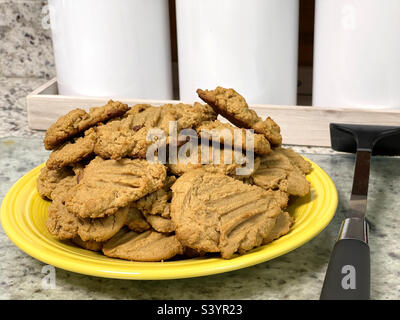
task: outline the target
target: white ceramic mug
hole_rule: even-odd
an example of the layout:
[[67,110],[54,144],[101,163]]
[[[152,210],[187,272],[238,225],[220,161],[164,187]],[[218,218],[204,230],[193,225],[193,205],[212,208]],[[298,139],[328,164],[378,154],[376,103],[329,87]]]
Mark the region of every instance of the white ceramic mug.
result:
[[287,104],[292,105],[296,104],[298,35],[298,0],[176,0],[180,98],[184,101],[198,100],[196,93],[196,88],[203,88],[212,89],[219,85],[234,88],[240,93],[244,95],[249,103]]
[[323,107],[378,108],[400,108],[400,0],[317,0],[315,14],[314,66],[313,77],[313,105]]
[[59,93],[65,95],[75,95],[117,97],[152,99],[173,99],[172,83],[168,1],[164,0],[153,0],[149,1],[137,0],[49,0],[49,8],[58,83]]

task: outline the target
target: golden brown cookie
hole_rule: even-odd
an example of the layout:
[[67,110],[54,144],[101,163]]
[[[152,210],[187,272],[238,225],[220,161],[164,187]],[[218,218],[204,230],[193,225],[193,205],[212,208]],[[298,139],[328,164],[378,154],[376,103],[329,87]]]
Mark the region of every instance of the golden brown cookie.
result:
[[162,106],[158,107],[149,105],[145,105],[139,104],[141,105],[136,105],[132,107],[130,111],[125,114],[124,119],[129,118],[130,125],[132,128],[139,127],[151,128],[158,127],[164,130],[168,130],[167,117],[163,117],[164,114]]
[[144,111],[149,108],[151,108],[155,107],[149,104],[137,104],[133,106],[123,115],[123,118],[130,116],[128,115],[132,115],[136,116],[138,114],[143,112]]
[[[144,214],[146,221],[150,224],[153,229],[159,232],[164,233],[169,233],[174,232],[175,228],[173,223],[171,219],[169,218],[165,218],[159,215],[156,215]],[[170,204],[167,205],[170,206]]]
[[74,172],[69,168],[53,169],[54,170],[44,167],[41,171],[37,181],[37,189],[39,194],[43,197],[51,200],[52,198],[51,194],[58,184],[64,179],[69,176],[73,176]]
[[47,129],[44,140],[44,145],[46,150],[51,150],[55,148],[70,138],[74,136],[80,132],[78,126],[79,123],[88,119],[88,115],[85,110],[79,109],[74,109],[65,115],[61,116],[58,120]]
[[250,109],[245,99],[233,89],[226,89],[218,86],[215,90],[204,90],[198,89],[197,92],[200,98],[212,107],[216,113],[220,114],[234,124],[240,128],[253,129],[257,133],[265,135],[265,136],[272,145],[276,146],[280,146],[282,142],[282,139],[279,126],[269,117],[264,121],[257,115],[255,111]]
[[84,219],[80,218],[79,223],[78,234],[82,240],[87,241],[93,240],[99,242],[105,241],[109,239],[117,233],[126,223],[129,211],[128,207],[124,207],[117,210],[115,214],[102,218],[90,219],[91,218]]
[[157,163],[153,164],[141,159],[104,160],[98,156],[83,169],[83,177],[75,187],[71,189],[69,195],[65,200],[65,204],[68,210],[82,218],[98,218],[113,214],[120,208],[128,206],[132,202],[137,200],[150,193],[162,188],[166,175],[166,168],[161,164]]
[[291,215],[287,212],[282,212],[277,216],[275,224],[273,228],[266,238],[263,240],[263,244],[266,244],[286,234],[290,231],[290,227],[292,226],[294,222],[294,218],[290,216]]
[[286,208],[288,204],[289,199],[289,195],[288,193],[281,190],[273,190],[272,193],[274,198],[282,209]]
[[[197,133],[203,138],[217,141],[222,144],[231,146],[233,145],[240,148],[245,151],[251,147],[246,145],[246,137],[250,136],[253,142],[253,152],[259,154],[268,154],[271,149],[270,144],[264,135],[251,133],[250,130],[235,127],[228,123],[223,123],[217,120],[201,123],[196,129]],[[235,140],[235,131],[241,133],[240,139]]]
[[44,145],[47,150],[51,150],[57,147],[66,141],[93,126],[97,124],[122,115],[129,109],[127,105],[119,102],[110,100],[107,104],[101,107],[94,107],[90,109],[89,113],[81,109],[76,109],[61,117],[52,125],[47,129],[44,141]]
[[61,168],[67,166],[71,166],[88,157],[93,154],[95,144],[97,137],[95,128],[89,128],[85,133],[84,137],[77,138],[72,142],[68,142],[56,149],[50,154],[49,158],[46,163],[46,166],[50,169],[54,169]]
[[102,250],[105,255],[109,257],[118,258],[135,261],[161,261],[169,259],[178,254],[183,254],[183,249],[180,243],[174,235],[167,236],[155,231],[150,231],[150,230],[140,234],[133,231],[129,231],[122,229],[115,236],[105,243]]
[[62,198],[56,198],[51,204],[48,209],[48,216],[46,222],[46,227],[50,234],[61,240],[70,239],[75,238],[78,234],[79,222],[79,218],[75,215],[69,212],[63,203]]
[[85,161],[83,161],[73,164],[71,167],[75,174],[77,180],[77,184],[83,177],[83,172],[85,167],[89,162],[90,164],[90,158],[86,158]]
[[103,244],[102,242],[98,242],[93,240],[88,241],[84,241],[78,236],[74,238],[73,237],[72,241],[79,246],[85,249],[93,251],[101,251]]
[[[201,168],[209,172],[221,173],[240,179],[250,176],[258,168],[259,160],[257,156],[251,164],[251,159],[247,157],[240,151],[229,149],[221,149],[212,145],[199,145],[196,149],[195,147],[191,148],[185,144],[178,149],[178,158],[176,163],[168,163],[167,165],[169,170],[172,174],[180,176],[187,172]],[[189,151],[196,150],[193,152]]]
[[302,170],[299,166],[306,168],[307,166],[304,159],[300,160],[296,156],[296,160],[293,160],[294,156],[290,158],[286,156],[287,150],[282,148],[278,148],[273,150],[267,155],[260,157],[261,162],[259,167],[252,176],[252,180],[254,184],[268,190],[280,190],[288,193],[289,195],[302,196],[306,195],[310,189],[310,184],[307,180]]
[[128,216],[125,225],[131,230],[139,233],[147,230],[151,228],[150,224],[148,223],[142,213],[139,209],[137,209],[135,205],[131,204],[129,207]]
[[158,107],[143,105],[134,106],[122,119],[115,120],[97,128],[97,141],[94,148],[94,152],[103,158],[120,159],[124,157],[141,158],[146,158],[146,153],[148,149],[154,142],[148,139],[148,135],[151,130],[159,129],[165,136],[165,143],[167,145],[170,126],[170,122],[176,122],[176,129],[178,134],[183,129],[194,128],[204,121],[215,120],[216,115],[210,106],[195,103],[194,106],[183,104],[169,104]]
[[261,244],[270,232],[274,226],[276,218],[281,212],[280,206],[275,199],[272,192],[268,192],[256,186],[252,186],[222,174],[209,173],[202,170],[193,170],[180,177],[172,187],[173,195],[171,206],[171,217],[175,227],[176,236],[184,247],[188,247],[198,251],[213,252],[221,252],[222,257],[228,259],[236,252],[243,253]]
[[47,230],[54,236],[61,240],[68,239],[72,239],[78,236],[84,241],[91,241],[91,240],[99,242],[108,240],[118,232],[125,224],[128,213],[128,208],[121,208],[113,215],[102,218],[92,219],[82,219],[70,212],[64,205],[62,198],[56,198],[50,206],[48,210],[48,217],[46,223]]
[[210,121],[214,121],[217,119],[217,115],[212,108],[208,105],[201,104],[196,102],[192,105],[180,103],[175,105],[169,104],[162,106],[163,112],[163,117],[166,117],[170,122],[173,118],[177,123],[177,128],[178,132],[183,129],[195,128],[203,122]]
[[75,175],[73,176],[68,176],[60,181],[51,192],[51,200],[54,200],[58,198],[63,198],[68,191],[72,188],[78,183],[77,178],[79,178]]
[[140,199],[136,203],[136,207],[143,213],[149,215],[159,215],[165,218],[170,218],[170,201],[172,197],[172,192],[170,189],[173,184],[176,180],[176,176],[167,176],[167,177],[162,188]]
[[301,170],[304,174],[308,174],[312,171],[312,167],[310,162],[305,160],[302,156],[297,153],[290,148],[276,148],[275,150],[278,152],[282,153],[283,155],[287,157],[293,166],[294,166]]
[[149,129],[154,128],[158,126],[162,126],[161,109],[162,108],[148,105],[140,104],[134,106],[126,113],[122,119],[118,119],[98,128],[98,140],[95,147],[95,153],[103,158],[118,159],[128,156],[135,158],[146,158],[147,149],[153,142],[147,139]]
[[97,129],[97,139],[94,148],[95,154],[100,156],[105,159],[114,159],[118,160],[124,157],[142,158],[142,159],[146,158],[146,153],[148,148],[153,142],[146,139],[149,129],[141,126],[136,126],[132,120],[134,116],[130,116],[123,119],[110,122],[103,126],[99,126]]

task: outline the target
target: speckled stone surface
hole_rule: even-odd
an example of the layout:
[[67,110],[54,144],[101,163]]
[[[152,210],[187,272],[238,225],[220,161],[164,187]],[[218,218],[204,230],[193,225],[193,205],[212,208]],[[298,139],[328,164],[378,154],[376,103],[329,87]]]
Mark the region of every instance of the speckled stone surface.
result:
[[1,77],[0,82],[0,137],[11,136],[43,136],[45,132],[30,130],[28,124],[26,106],[26,95],[30,93],[44,82],[44,79],[32,78],[7,78]]
[[[322,167],[331,177],[335,183],[339,194],[339,206],[335,217],[325,230],[309,242],[284,256],[247,268],[223,274],[189,279],[158,281],[135,281],[98,278],[56,269],[56,289],[46,289],[42,288],[42,279],[46,276],[42,271],[45,264],[29,256],[13,245],[1,229],[0,234],[0,299],[318,299],[331,250],[337,237],[343,214],[347,208],[351,188],[354,156],[348,155],[331,155],[307,154],[305,155]],[[373,299],[398,299],[400,295],[400,251],[397,246],[400,236],[399,196],[400,158],[375,158],[372,164],[368,211],[368,218],[371,223],[370,237],[371,263],[371,295]],[[0,138],[0,201],[16,180],[35,166],[46,160],[49,153],[43,149],[41,138],[35,137],[24,138],[18,137]]]
[[48,22],[48,10],[46,10],[47,1],[35,0],[0,0],[0,75],[4,77],[32,77],[51,78],[55,76],[55,72],[53,52],[51,40],[51,33]]

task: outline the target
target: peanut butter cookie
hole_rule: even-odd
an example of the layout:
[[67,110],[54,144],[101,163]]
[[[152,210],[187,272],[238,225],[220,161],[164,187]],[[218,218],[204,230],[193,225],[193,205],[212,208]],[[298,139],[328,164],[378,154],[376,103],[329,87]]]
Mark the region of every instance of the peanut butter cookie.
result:
[[[276,190],[280,190],[286,192],[290,195],[299,196],[304,196],[310,191],[310,185],[305,176],[305,172],[309,172],[312,166],[299,155],[295,156],[292,151],[282,148],[273,149],[268,155],[260,157],[261,162],[259,167],[252,176],[253,183],[265,189]],[[286,156],[290,153],[290,157]]]
[[131,230],[139,233],[147,230],[151,228],[150,224],[148,223],[140,210],[133,204],[132,203],[129,207],[128,216],[125,225]]
[[54,124],[50,126],[46,133],[44,140],[44,145],[47,150],[51,150],[57,147],[66,141],[93,126],[97,124],[122,115],[129,109],[127,105],[117,101],[110,100],[107,104],[101,107],[91,107],[89,113],[81,109],[76,109],[61,117]]
[[182,245],[199,251],[212,252],[221,252],[222,257],[228,259],[236,252],[243,253],[261,244],[272,230],[277,216],[281,213],[281,209],[272,192],[268,192],[256,186],[252,186],[222,174],[209,173],[202,170],[193,170],[180,177],[172,187],[173,195],[171,206],[171,217],[175,227],[176,235]]
[[124,157],[141,158],[146,158],[146,153],[149,146],[155,142],[148,139],[148,134],[151,129],[158,129],[164,133],[166,145],[169,142],[168,137],[170,133],[170,122],[176,122],[176,131],[177,135],[183,129],[193,128],[205,121],[215,120],[217,116],[210,106],[197,103],[193,106],[180,103],[176,105],[169,104],[158,107],[143,105],[138,105],[131,108],[122,119],[111,121],[105,125],[97,127],[97,141],[94,148],[94,152],[98,155],[104,158],[119,159]]
[[78,236],[74,238],[73,237],[72,242],[85,249],[93,251],[101,251],[103,244],[102,242],[98,242],[93,240],[88,241],[84,241]]
[[65,204],[69,211],[82,218],[98,218],[113,214],[120,208],[128,206],[132,202],[137,200],[150,193],[162,188],[166,175],[166,168],[161,164],[157,163],[153,164],[141,159],[104,160],[98,156],[83,169],[83,177],[75,187],[71,189],[69,195],[65,200]]
[[273,146],[280,146],[282,142],[282,137],[280,133],[280,127],[269,117],[264,121],[259,117],[255,111],[250,109],[245,99],[233,89],[226,89],[218,86],[215,90],[206,90],[198,89],[197,92],[200,98],[212,107],[216,113],[220,114],[228,120],[240,128],[253,129],[256,133],[263,134]]
[[82,160],[87,158],[93,154],[94,148],[97,138],[97,136],[95,128],[89,128],[85,133],[84,137],[75,138],[73,142],[68,142],[56,149],[50,154],[49,158],[46,163],[46,166],[50,169],[54,169],[61,168],[67,166],[71,166]]
[[113,215],[102,218],[92,219],[89,218],[85,219],[80,218],[72,213],[66,208],[62,199],[57,197],[50,206],[48,210],[48,217],[46,222],[46,226],[49,232],[60,240],[68,239],[72,239],[78,236],[84,241],[95,241],[99,242],[108,240],[118,232],[125,224],[128,213],[128,208],[126,207],[120,209]]
[[42,168],[37,181],[37,189],[39,194],[43,197],[52,200],[52,193],[56,187],[61,181],[67,177],[74,176],[74,172],[69,168],[67,167],[59,169],[50,169],[46,167]]
[[[255,133],[251,133],[250,130],[239,128],[233,126],[228,123],[223,123],[217,120],[201,123],[196,129],[200,137],[208,139],[217,141],[224,145],[229,145],[238,147],[245,151],[251,148],[248,146],[246,141],[246,137],[250,136],[253,142],[253,152],[259,154],[268,154],[271,149],[269,141],[266,139],[264,135]],[[234,132],[241,132],[241,135],[240,139],[236,139]]]
[[120,258],[135,261],[161,261],[169,259],[178,254],[182,254],[183,250],[182,246],[175,236],[176,235],[169,235],[169,236],[150,230],[140,234],[133,231],[128,231],[123,229],[103,245],[103,253],[109,257]]

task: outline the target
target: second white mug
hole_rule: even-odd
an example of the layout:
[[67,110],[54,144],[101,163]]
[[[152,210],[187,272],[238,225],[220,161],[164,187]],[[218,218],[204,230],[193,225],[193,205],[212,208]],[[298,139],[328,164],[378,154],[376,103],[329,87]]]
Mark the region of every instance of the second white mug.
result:
[[249,103],[259,103],[295,105],[297,84],[298,6],[298,0],[176,0],[180,98],[183,102],[197,100],[196,89],[203,88],[212,89],[219,85],[234,88],[246,97]]

